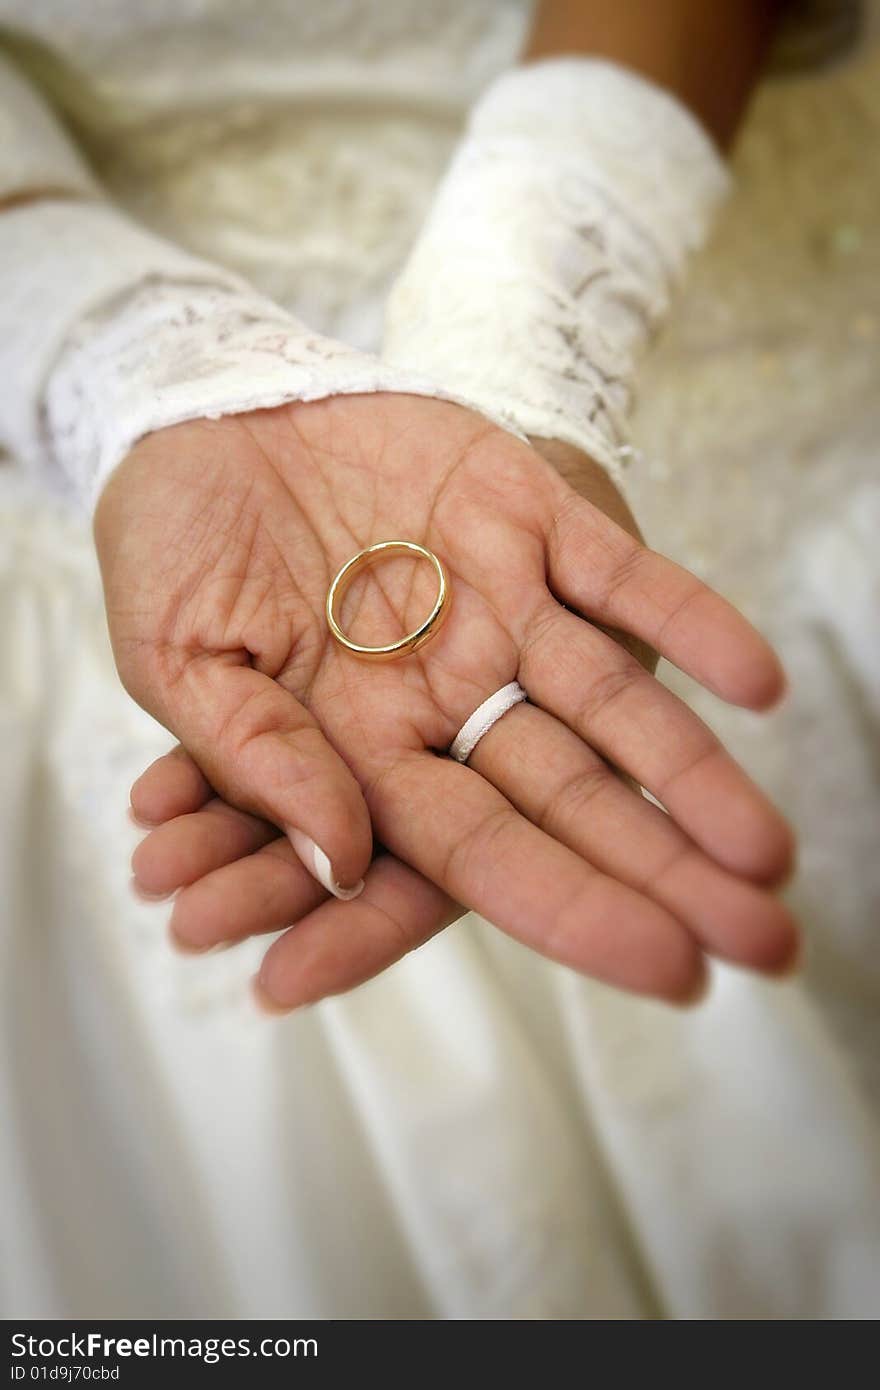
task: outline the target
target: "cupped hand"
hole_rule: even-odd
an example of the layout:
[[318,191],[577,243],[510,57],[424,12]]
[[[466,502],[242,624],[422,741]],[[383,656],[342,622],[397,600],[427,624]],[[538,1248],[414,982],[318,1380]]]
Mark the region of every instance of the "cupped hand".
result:
[[[163,430],[142,441],[112,476],[95,518],[114,654],[125,685],[188,749],[133,790],[133,806],[148,820],[178,817],[149,836],[136,854],[136,877],[149,892],[181,891],[172,914],[176,937],[196,947],[297,923],[269,948],[260,976],[264,994],[283,1008],[346,988],[377,972],[469,907],[541,952],[624,987],[682,1000],[699,986],[704,949],[764,969],[782,968],[793,956],[795,931],[785,909],[759,886],[786,871],[791,843],[783,821],[700,721],[597,624],[637,635],[726,699],[759,709],[777,698],[783,679],[772,651],[736,612],[687,573],[649,551],[577,492],[535,451],[458,406],[414,397],[370,396],[300,405]],[[385,666],[364,664],[332,643],[322,618],[326,588],[341,563],[372,540],[416,539],[439,553],[451,574],[454,606],[441,634],[414,656]],[[395,562],[361,577],[346,619],[360,641],[385,642],[418,622],[433,598],[429,568]],[[488,694],[516,677],[531,696],[486,734],[465,768],[442,756],[461,724]],[[366,878],[360,897],[339,902],[315,879],[323,863],[343,890]],[[610,762],[647,787],[668,808],[667,816],[615,778]]]

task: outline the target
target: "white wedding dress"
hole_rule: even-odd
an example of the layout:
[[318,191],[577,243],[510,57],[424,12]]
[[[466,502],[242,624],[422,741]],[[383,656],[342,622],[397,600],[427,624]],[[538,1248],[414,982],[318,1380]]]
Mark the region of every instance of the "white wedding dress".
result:
[[[88,527],[9,458],[0,464],[0,829],[2,1312],[5,1317],[636,1318],[860,1318],[880,1313],[880,987],[877,729],[880,712],[877,438],[878,258],[880,63],[870,50],[844,70],[763,90],[736,160],[741,187],[643,377],[636,436],[645,453],[628,486],[650,540],[718,584],[779,642],[793,681],[789,705],[767,721],[723,709],[667,671],[793,817],[802,835],[801,870],[791,890],[811,945],[805,980],[779,986],[719,967],[707,1002],[685,1014],[627,997],[540,960],[471,915],[357,992],[275,1022],[256,1016],[246,989],[265,942],[190,960],[171,951],[164,932],[167,909],[133,900],[127,863],[138,835],[125,817],[129,784],[172,740],[126,696],[115,676]],[[472,99],[516,54],[528,17],[523,3],[395,3],[161,0],[149,5],[0,0],[0,40],[59,107],[115,197],[149,227],[239,271],[316,327],[368,349],[376,346],[386,291],[414,236]]]

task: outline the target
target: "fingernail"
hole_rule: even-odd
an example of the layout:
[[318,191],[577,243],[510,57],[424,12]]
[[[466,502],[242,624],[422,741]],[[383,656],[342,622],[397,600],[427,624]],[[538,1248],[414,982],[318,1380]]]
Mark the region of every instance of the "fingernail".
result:
[[251,996],[259,1012],[265,1015],[275,1017],[286,1015],[290,1010],[278,1004],[268,993],[263,985],[259,974],[252,976],[251,985]]
[[177,895],[177,889],[159,893],[151,892],[141,886],[136,878],[132,876],[129,882],[130,889],[134,896],[143,901],[149,903],[156,903],[168,900]]
[[174,912],[167,923],[168,938],[173,948],[178,952],[185,955],[195,955],[216,954],[230,950],[238,943],[234,939],[206,944],[199,944],[191,942],[180,935],[176,928]]
[[358,896],[364,888],[364,879],[359,880],[352,888],[344,888],[335,879],[330,861],[326,854],[313,840],[300,830],[291,827],[288,833],[292,846],[305,867],[322,886],[335,897],[342,900],[350,900]]
[[147,821],[139,817],[135,812],[133,807],[129,806],[127,812],[128,818],[137,828],[142,829],[149,830],[155,827],[159,823]]
[[175,951],[186,956],[200,956],[215,951],[216,947],[209,945],[196,945],[183,940],[175,931],[173,926],[169,923],[168,934],[169,942]]

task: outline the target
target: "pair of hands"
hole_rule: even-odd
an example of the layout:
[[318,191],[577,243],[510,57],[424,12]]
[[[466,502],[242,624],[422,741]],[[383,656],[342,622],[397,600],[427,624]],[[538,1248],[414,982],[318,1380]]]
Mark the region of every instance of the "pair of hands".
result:
[[[170,924],[176,942],[195,951],[288,927],[266,951],[257,986],[263,1002],[283,1010],[345,990],[378,973],[470,908],[542,954],[621,987],[682,1003],[700,994],[707,953],[772,973],[788,969],[796,954],[797,928],[770,890],[788,871],[793,847],[784,821],[701,721],[647,671],[633,642],[648,644],[729,702],[761,710],[777,700],[785,682],[776,656],[741,615],[687,572],[643,547],[617,494],[594,464],[557,444],[531,448],[466,409],[436,400],[390,394],[337,398],[168,428],[143,439],[110,477],[96,511],[95,530],[116,664],[127,691],[181,740],[132,787],[132,813],[151,830],[134,855],[135,882],[150,896],[176,894]],[[440,634],[412,657],[382,666],[362,663],[332,642],[322,615],[327,588],[339,565],[368,543],[396,536],[418,540],[440,554],[451,576],[452,610]],[[433,601],[429,567],[394,561],[360,577],[351,629],[361,641],[380,642],[416,625]],[[477,704],[516,677],[531,696],[492,727],[464,767],[441,755]],[[364,879],[363,892],[344,902],[322,887],[293,847],[319,845],[343,889]],[[649,789],[669,813],[648,802],[626,778]]]

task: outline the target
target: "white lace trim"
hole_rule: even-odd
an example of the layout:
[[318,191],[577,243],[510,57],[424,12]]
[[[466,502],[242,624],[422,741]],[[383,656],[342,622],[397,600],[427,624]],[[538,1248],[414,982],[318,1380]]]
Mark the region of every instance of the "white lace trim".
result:
[[[465,406],[472,404],[464,394],[446,391],[429,378],[384,364],[378,359],[316,333],[255,291],[153,277],[80,321],[72,329],[49,378],[45,392],[45,431],[52,459],[72,482],[76,495],[92,509],[108,476],[136,441],[149,432],[194,418],[211,418],[335,395],[392,392],[443,398]],[[506,429],[503,417],[489,416]]]
[[491,86],[472,114],[469,131],[439,191],[424,230],[388,302],[384,356],[390,361],[425,371],[494,412],[504,411],[523,433],[564,439],[586,450],[616,473],[628,449],[626,419],[632,406],[634,370],[642,350],[668,309],[670,294],[691,251],[702,243],[730,180],[721,160],[698,123],[675,99],[634,74],[605,62],[583,59],[556,59],[505,74]]
[[109,473],[142,434],[178,422],[342,394],[389,391],[438,396],[471,406],[518,435],[549,435],[581,446],[615,472],[626,450],[626,422],[637,355],[663,314],[688,252],[701,241],[728,181],[720,161],[697,124],[673,99],[637,77],[605,63],[571,58],[512,72],[493,83],[474,111],[468,135],[441,189],[425,230],[392,298],[384,362],[315,333],[239,277],[148,232],[107,203],[61,201],[18,208],[0,217],[0,255],[10,287],[0,306],[0,360],[6,387],[0,434],[11,451],[72,481],[78,495],[93,503]]

